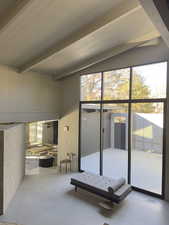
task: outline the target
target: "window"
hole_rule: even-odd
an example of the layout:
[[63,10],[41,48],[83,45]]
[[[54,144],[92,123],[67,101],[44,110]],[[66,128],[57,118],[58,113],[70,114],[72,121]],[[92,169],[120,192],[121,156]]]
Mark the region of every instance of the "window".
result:
[[166,105],[167,69],[167,62],[162,62],[149,65],[138,66],[87,75],[81,76],[80,127],[80,169],[94,173],[111,177],[125,177],[130,184],[139,190],[143,191],[145,190],[150,193],[154,193],[161,196],[163,193],[163,168],[164,154],[163,149],[164,125],[164,113]]
[[41,144],[42,142],[42,137],[43,127],[43,123],[41,122],[32,122],[34,123],[30,123],[29,126],[29,143],[32,144]]
[[101,73],[96,73],[98,74],[93,74],[81,76],[81,101],[86,101],[97,100],[101,100]]
[[130,69],[128,68],[124,69],[116,70],[113,71],[105,72],[103,76],[104,77],[103,88],[103,99],[106,100],[112,100],[125,99],[129,99],[129,85],[130,73]]
[[156,103],[148,102],[150,103],[133,103],[131,109],[132,114],[131,129],[131,138],[132,142],[131,149],[131,184],[138,187],[138,188],[145,189],[152,192],[157,193],[161,193],[162,191],[161,186],[162,188],[162,172],[163,150],[163,123],[164,117],[163,119],[164,102]]
[[29,126],[29,142],[31,143],[35,143],[37,140],[37,124],[35,123],[30,123]]
[[90,172],[94,173],[99,174],[100,170],[99,169],[100,153],[99,155],[100,149],[100,104],[82,104],[81,111],[81,161],[81,169]]
[[132,80],[132,98],[135,99],[143,99],[162,98],[166,98],[166,89],[167,69],[167,63],[165,62],[161,63],[160,63],[149,65],[148,65],[133,67]]
[[104,108],[102,115],[103,122],[102,124],[104,129],[103,138],[103,175],[107,177],[111,177],[115,178],[124,177],[127,181],[128,161],[128,121],[128,104],[103,104],[103,110]]

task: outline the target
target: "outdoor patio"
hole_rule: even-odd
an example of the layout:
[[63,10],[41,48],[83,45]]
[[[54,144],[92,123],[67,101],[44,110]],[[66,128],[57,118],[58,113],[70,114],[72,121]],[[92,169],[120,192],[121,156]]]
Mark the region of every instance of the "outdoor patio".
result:
[[[161,194],[162,178],[162,155],[154,153],[133,150],[131,156],[131,181],[132,185],[156,193]],[[114,149],[110,149],[103,150],[103,175],[106,176],[115,178],[124,177],[127,179],[127,169],[128,167],[127,163],[128,157],[128,153],[126,150]],[[100,154],[101,153],[97,152],[81,158],[81,169],[90,172],[95,173],[99,173],[99,160]]]

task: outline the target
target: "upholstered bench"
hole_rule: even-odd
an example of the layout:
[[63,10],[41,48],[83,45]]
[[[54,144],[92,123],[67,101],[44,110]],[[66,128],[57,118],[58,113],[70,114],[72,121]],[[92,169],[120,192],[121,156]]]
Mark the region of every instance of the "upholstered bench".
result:
[[126,184],[125,179],[123,178],[118,179],[114,179],[103,176],[96,175],[91,173],[83,172],[84,173],[80,173],[71,178],[71,184],[75,186],[75,188],[76,192],[78,187],[86,190],[93,193],[98,195],[113,202],[118,203],[122,201],[132,190],[131,185]]

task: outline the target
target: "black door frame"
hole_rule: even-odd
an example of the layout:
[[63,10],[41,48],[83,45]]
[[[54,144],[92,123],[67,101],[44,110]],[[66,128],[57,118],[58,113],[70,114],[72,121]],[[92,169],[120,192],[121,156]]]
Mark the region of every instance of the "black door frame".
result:
[[[110,104],[127,103],[128,105],[128,183],[131,184],[131,109],[132,103],[163,103],[164,108],[163,115],[164,115],[163,122],[163,145],[162,150],[163,148],[162,167],[162,190],[161,194],[159,194],[149,191],[133,186],[132,186],[134,190],[150,195],[156,197],[163,199],[165,198],[165,172],[166,168],[165,164],[166,152],[166,116],[167,102],[167,98],[144,99],[131,99],[132,91],[132,72],[133,66],[131,66],[126,68],[130,68],[129,94],[129,99],[125,100],[103,100],[103,81],[104,77],[103,74],[108,71],[106,71],[98,72],[101,73],[101,100],[91,101],[80,101],[79,106],[79,124],[78,153],[78,166],[79,172],[83,172],[83,170],[81,170],[81,111],[82,107],[81,106],[85,104],[100,104],[100,174],[102,177],[103,173],[103,128],[102,124],[103,120],[103,105],[106,104]],[[145,65],[149,65],[158,63],[163,62],[169,62],[165,61],[159,61],[161,62],[157,62],[149,64],[143,64]],[[117,69],[112,69],[115,70]]]

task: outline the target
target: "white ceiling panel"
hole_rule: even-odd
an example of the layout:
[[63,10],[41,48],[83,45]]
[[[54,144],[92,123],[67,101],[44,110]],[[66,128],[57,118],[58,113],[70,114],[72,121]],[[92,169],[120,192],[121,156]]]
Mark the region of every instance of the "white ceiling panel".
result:
[[66,70],[70,67],[72,67],[96,55],[119,45],[130,42],[132,40],[137,39],[142,36],[150,32],[155,30],[153,24],[148,20],[147,16],[142,8],[139,9],[130,14],[128,14],[120,19],[114,22],[114,21],[108,25],[89,35],[69,46],[58,53],[49,58],[33,68],[33,70],[49,73],[55,74],[59,73],[64,70]]
[[122,0],[106,0],[103,4],[103,0],[62,0],[43,0],[34,0],[29,5],[15,20],[14,22],[9,25],[6,30],[0,33],[0,48],[2,53],[0,55],[0,63],[9,65],[17,67],[25,63],[34,57],[47,49],[54,44],[63,39],[78,29],[91,22],[100,15],[104,14]]
[[[137,43],[138,39],[152,32],[151,38],[159,36],[159,34],[141,6],[137,0],[74,0],[0,0],[0,17],[5,13],[8,17],[2,17],[3,23],[0,22],[0,64],[11,66],[16,68],[22,72],[32,70],[48,74],[60,75],[66,71],[66,73],[88,61],[94,60],[98,56],[104,54],[106,57],[106,52],[109,51],[109,57],[111,54],[110,49],[120,55],[121,49],[128,49],[128,45],[131,41]],[[123,46],[120,48],[117,46]]]

